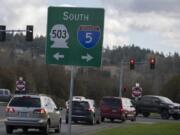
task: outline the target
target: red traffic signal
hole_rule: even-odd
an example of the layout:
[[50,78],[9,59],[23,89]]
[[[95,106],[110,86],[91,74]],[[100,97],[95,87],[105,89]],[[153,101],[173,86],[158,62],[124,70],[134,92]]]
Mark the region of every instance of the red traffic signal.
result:
[[135,67],[135,60],[134,59],[130,59],[130,68],[132,71]]
[[149,59],[150,69],[155,69],[155,65],[156,61],[155,58],[151,58]]

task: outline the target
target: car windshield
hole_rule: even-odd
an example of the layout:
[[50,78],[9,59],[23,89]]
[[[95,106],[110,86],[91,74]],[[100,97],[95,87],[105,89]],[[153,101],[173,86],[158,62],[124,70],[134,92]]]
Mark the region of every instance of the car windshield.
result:
[[9,106],[20,107],[41,107],[40,102],[40,98],[28,97],[17,97],[13,98],[14,99],[10,102]]
[[103,104],[108,105],[106,106],[117,107],[121,105],[121,103],[120,99],[112,98],[106,98],[104,99],[103,100]]
[[162,101],[166,103],[172,103],[174,102],[169,99],[170,98],[162,97],[161,97]]

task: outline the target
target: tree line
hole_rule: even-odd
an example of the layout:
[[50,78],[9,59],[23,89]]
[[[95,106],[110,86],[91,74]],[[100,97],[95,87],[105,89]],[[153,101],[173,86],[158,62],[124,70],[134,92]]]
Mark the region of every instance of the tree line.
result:
[[[46,65],[44,56],[45,50],[45,37],[41,36],[35,38],[33,42],[25,42],[23,34],[17,34],[15,35],[7,35],[7,42],[0,42],[0,88],[6,88],[10,89],[12,93],[15,91],[15,83],[19,76],[21,76],[25,79],[26,83],[26,89],[30,92],[39,93],[43,93],[51,95],[59,104],[64,105],[64,103],[68,98],[69,94],[70,76],[70,72],[65,66],[53,65]],[[127,64],[124,65],[123,88],[126,88],[126,91],[123,91],[123,96],[131,97],[131,90],[132,86],[134,86],[136,82],[139,82],[143,89],[143,94],[152,94],[163,95],[169,97],[176,102],[180,102],[180,88],[179,84],[180,74],[180,57],[178,53],[176,53],[166,56],[162,53],[154,52],[150,50],[146,49],[142,49],[134,45],[126,45],[122,47],[117,47],[112,49],[106,48],[103,49],[102,58],[102,66],[113,66],[119,69],[121,60],[127,61]],[[101,68],[88,68],[76,67],[76,73],[74,83],[74,95],[80,95],[92,98],[98,101],[104,96],[119,96],[119,70],[117,70],[117,75],[111,76],[110,72],[101,70]],[[144,64],[136,64],[134,70],[130,70],[129,67],[128,62],[132,57],[138,61],[146,63]],[[148,59],[152,56],[156,58],[156,65],[154,70],[149,70]]]

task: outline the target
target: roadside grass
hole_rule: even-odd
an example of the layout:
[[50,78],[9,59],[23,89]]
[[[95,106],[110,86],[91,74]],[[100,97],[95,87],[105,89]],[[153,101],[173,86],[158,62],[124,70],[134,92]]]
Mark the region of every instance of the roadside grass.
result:
[[155,124],[136,124],[130,125],[126,127],[121,127],[109,129],[104,130],[100,131],[97,132],[92,135],[180,135],[180,123],[157,123]]

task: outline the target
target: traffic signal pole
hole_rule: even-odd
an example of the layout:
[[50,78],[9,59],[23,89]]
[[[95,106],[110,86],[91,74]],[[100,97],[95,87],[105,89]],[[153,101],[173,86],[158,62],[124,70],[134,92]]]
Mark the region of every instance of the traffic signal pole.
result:
[[125,61],[121,60],[120,69],[120,76],[119,89],[119,97],[122,97],[122,91],[123,77],[124,72],[123,68],[124,62]]

